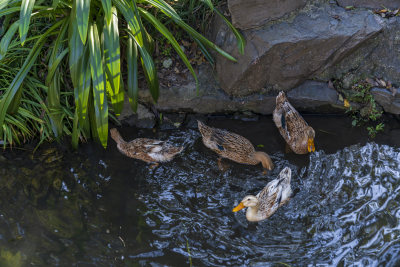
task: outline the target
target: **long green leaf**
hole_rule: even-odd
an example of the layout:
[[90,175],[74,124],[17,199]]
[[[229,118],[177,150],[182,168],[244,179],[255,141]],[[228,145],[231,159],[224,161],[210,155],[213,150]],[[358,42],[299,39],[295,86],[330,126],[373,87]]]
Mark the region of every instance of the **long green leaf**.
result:
[[127,60],[128,70],[127,85],[128,91],[127,89],[130,104],[132,109],[135,113],[137,112],[138,102],[138,94],[139,90],[138,85],[138,52],[136,42],[133,41],[133,38],[129,37],[127,47]]
[[112,18],[111,23],[107,24],[105,20],[104,31],[104,49],[103,53],[105,61],[106,81],[107,91],[110,96],[114,111],[118,116],[123,108],[123,90],[122,93],[122,99],[120,99],[121,94],[120,87],[120,50],[119,39],[118,22],[117,11],[115,7],[112,7]]
[[81,58],[79,62],[79,72],[80,70],[79,76],[78,85],[75,91],[75,103],[78,109],[79,121],[81,126],[84,126],[85,122],[87,118],[88,110],[88,102],[91,85],[91,71],[89,57],[89,47],[87,47],[84,54]]
[[60,53],[64,45],[63,43],[68,24],[68,20],[64,20],[64,22],[59,33],[59,34],[54,42],[52,52],[50,56],[49,63],[49,71],[46,80],[46,85],[48,86],[47,105],[48,105],[50,121],[54,135],[57,138],[61,137],[64,126],[63,123],[63,112],[62,107],[60,101],[60,80],[61,76],[59,72],[58,66],[64,57],[68,52],[68,48],[66,48]]
[[100,41],[98,32],[97,25],[93,23],[90,27],[89,34],[90,60],[91,73],[93,85],[93,92],[94,108],[95,112],[97,133],[100,141],[105,149],[107,145],[108,131],[108,110],[105,87],[104,75],[100,45]]
[[[114,9],[113,11],[111,5],[111,0],[101,0],[102,6],[105,14],[106,24],[107,25],[109,25],[110,24],[112,19],[112,14],[114,13]],[[116,17],[116,14],[115,15]]]
[[0,10],[4,9],[8,4],[10,0],[0,0]]
[[81,38],[83,44],[85,44],[87,39],[87,35],[89,19],[90,4],[90,0],[74,0],[76,5],[76,17],[79,34]]
[[[21,103],[22,93],[22,88],[19,88],[16,93],[9,106],[7,112],[9,114],[13,114],[17,113],[17,112],[19,108]],[[22,87],[23,84],[22,83],[20,87]]]
[[[51,34],[55,34],[52,32],[59,27],[64,21],[64,19],[57,22],[51,27],[40,37],[31,50],[27,58],[19,71],[3,96],[0,102],[0,125],[4,125],[3,124],[7,109],[26,76],[35,62],[37,57],[38,56],[45,41]],[[0,129],[0,135],[2,135],[3,129]]]
[[146,33],[141,22],[137,6],[136,7],[135,1],[130,1],[128,6],[127,2],[119,0],[113,0],[116,5],[123,15],[129,26],[128,33],[135,42],[136,43],[141,56],[141,61],[147,82],[148,82],[149,88],[154,101],[157,102],[159,94],[159,86],[156,68],[152,58],[149,52],[150,46],[147,40]]
[[175,50],[181,58],[183,62],[187,67],[190,71],[195,79],[196,83],[196,87],[198,91],[198,81],[197,76],[194,70],[184,52],[170,31],[156,18],[151,14],[142,8],[139,8],[141,15],[151,23],[154,27],[156,29],[166,38],[167,38]]
[[70,17],[69,36],[69,64],[72,82],[74,86],[74,92],[75,102],[78,119],[81,124],[86,125],[85,121],[86,121],[88,109],[88,100],[90,89],[91,75],[90,71],[89,56],[89,47],[83,44],[79,34],[77,22],[75,18],[76,16],[76,6],[74,0],[74,4],[72,7],[72,13]]
[[50,113],[50,120],[53,132],[55,137],[58,138],[62,135],[63,123],[63,115],[62,108],[60,102],[60,76],[58,68],[54,75],[54,79],[52,79],[49,86],[47,100]]
[[128,33],[133,40],[135,41],[141,56],[141,61],[145,76],[149,86],[150,92],[154,101],[157,102],[159,94],[159,85],[158,81],[157,72],[153,59],[144,46],[140,46],[136,39],[132,33],[128,31]]
[[19,21],[17,21],[12,24],[4,35],[1,39],[0,44],[0,60],[4,57],[7,52],[7,50],[12,38],[14,37],[15,33],[19,26]]
[[20,12],[21,8],[19,7],[13,7],[9,8],[0,10],[0,17],[13,13],[18,12]]
[[183,21],[173,8],[164,1],[162,0],[144,0],[144,2],[146,2],[162,11],[163,13],[169,17],[177,24],[182,28],[190,35],[194,37],[206,46],[212,49],[213,49],[220,54],[228,59],[233,61],[236,62],[237,60],[229,54],[203,36]]
[[29,28],[29,24],[32,12],[33,7],[35,2],[35,0],[22,0],[21,4],[20,17],[19,32],[22,46],[23,45],[24,45],[27,34]]

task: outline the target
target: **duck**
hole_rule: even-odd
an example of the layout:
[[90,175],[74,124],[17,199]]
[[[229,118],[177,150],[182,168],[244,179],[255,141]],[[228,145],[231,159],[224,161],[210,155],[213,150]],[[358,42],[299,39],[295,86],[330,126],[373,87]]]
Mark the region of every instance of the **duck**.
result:
[[117,147],[120,152],[125,155],[129,157],[141,160],[148,163],[153,163],[153,167],[157,166],[161,162],[167,162],[172,160],[175,156],[183,151],[183,147],[176,147],[168,143],[169,142],[154,139],[144,138],[137,138],[127,143],[122,137],[119,132],[116,128],[110,129],[110,134],[113,140],[117,143]]
[[256,196],[250,195],[246,196],[232,211],[237,212],[247,207],[246,214],[246,219],[251,222],[258,222],[267,219],[277,211],[277,209],[289,201],[292,194],[291,185],[291,170],[289,167],[285,167],[280,173],[278,178],[273,180],[266,185],[263,190],[259,192]]
[[204,123],[198,120],[198,128],[202,136],[202,140],[204,145],[210,149],[216,152],[220,157],[217,161],[220,165],[221,157],[226,158],[241,164],[255,165],[261,163],[264,169],[264,174],[266,174],[267,170],[272,170],[274,166],[272,161],[270,157],[267,153],[260,151],[256,151],[254,147],[250,141],[244,137],[237,134],[228,131],[223,129],[215,128],[208,126]]
[[299,113],[290,103],[286,97],[285,93],[281,91],[276,98],[276,106],[273,112],[273,120],[280,133],[292,151],[297,154],[306,154],[310,152],[314,152],[315,148],[314,144],[315,132],[313,128],[307,124],[307,123],[304,119]]

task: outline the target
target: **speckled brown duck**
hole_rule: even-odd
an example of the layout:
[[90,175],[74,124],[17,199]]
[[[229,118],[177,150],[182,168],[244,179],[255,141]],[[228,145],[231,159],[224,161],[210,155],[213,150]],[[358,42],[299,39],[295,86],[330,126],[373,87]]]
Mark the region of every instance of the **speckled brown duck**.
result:
[[170,161],[178,154],[183,151],[183,147],[176,147],[164,141],[152,139],[144,138],[138,138],[133,140],[129,142],[124,141],[117,129],[114,128],[110,130],[111,136],[117,144],[117,147],[121,153],[129,157],[137,159],[144,161],[148,163],[153,163],[166,162]]
[[259,151],[256,151],[254,147],[250,141],[244,137],[226,130],[215,128],[208,126],[202,122],[198,120],[198,127],[201,134],[204,145],[214,151],[222,157],[227,158],[238,163],[254,165],[261,163],[266,173],[266,170],[272,170],[274,166],[271,159],[267,153]]
[[256,196],[250,195],[244,197],[242,201],[231,211],[236,212],[247,207],[246,216],[247,220],[253,222],[257,222],[268,218],[277,211],[277,209],[289,201],[292,194],[291,185],[291,170],[289,167],[285,167],[280,173],[278,178],[273,180],[266,185],[263,190],[259,192]]
[[276,98],[276,106],[273,112],[273,119],[280,133],[293,152],[299,154],[305,154],[309,152],[314,152],[315,148],[314,144],[315,132],[313,128],[309,126],[302,116],[298,112],[289,102],[285,95],[285,93],[281,91]]

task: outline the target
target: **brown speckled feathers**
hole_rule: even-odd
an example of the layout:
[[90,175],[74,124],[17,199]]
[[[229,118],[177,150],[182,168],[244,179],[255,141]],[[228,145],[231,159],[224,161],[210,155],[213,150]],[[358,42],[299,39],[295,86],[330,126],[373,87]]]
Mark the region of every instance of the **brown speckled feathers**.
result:
[[205,146],[211,149],[223,157],[227,158],[239,163],[249,164],[254,165],[260,162],[256,160],[251,156],[255,153],[254,147],[249,140],[237,134],[221,129],[210,127],[206,125],[200,121],[198,121],[198,127],[201,134],[203,138],[203,142]]
[[286,167],[280,173],[278,178],[270,182],[265,186],[263,190],[258,193],[256,197],[259,201],[258,213],[261,214],[264,219],[266,219],[272,215],[276,210],[290,200],[290,195],[291,197],[292,192],[290,184],[291,180],[291,172],[290,168]]
[[273,119],[280,133],[290,147],[295,153],[300,154],[304,154],[308,153],[307,148],[307,141],[311,131],[315,135],[314,131],[297,111],[289,102],[285,96],[284,92],[280,92],[276,99],[276,106],[273,112]]
[[172,160],[176,154],[181,153],[184,147],[176,147],[169,144],[167,142],[153,139],[143,138],[138,138],[133,140],[129,142],[124,141],[118,131],[114,128],[110,130],[112,138],[116,141],[118,150],[125,155],[129,157],[142,160],[146,162],[164,162]]

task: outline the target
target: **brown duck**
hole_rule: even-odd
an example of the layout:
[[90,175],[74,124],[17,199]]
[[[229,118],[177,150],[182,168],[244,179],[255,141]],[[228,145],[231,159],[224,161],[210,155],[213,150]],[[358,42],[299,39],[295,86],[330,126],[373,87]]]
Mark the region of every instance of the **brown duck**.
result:
[[277,211],[277,209],[289,201],[292,193],[291,186],[291,170],[289,167],[285,167],[280,173],[278,178],[273,180],[266,185],[263,190],[259,192],[256,196],[250,195],[244,197],[242,201],[231,211],[236,212],[247,207],[246,216],[247,220],[253,222],[257,222],[268,218]]
[[117,129],[114,128],[110,130],[111,136],[117,144],[117,147],[121,153],[127,156],[132,158],[139,159],[148,163],[152,163],[165,162],[172,160],[174,156],[183,151],[183,147],[175,147],[167,143],[168,142],[153,139],[143,138],[138,138],[133,140],[129,142],[124,141]]
[[293,152],[300,154],[305,154],[309,152],[314,152],[315,148],[314,143],[315,133],[314,129],[307,124],[307,123],[294,107],[290,104],[283,91],[281,91],[276,98],[276,106],[273,112],[273,119],[280,133]]
[[254,147],[249,140],[237,134],[221,129],[210,127],[206,125],[202,122],[198,120],[198,127],[201,134],[204,145],[217,153],[222,157],[227,158],[236,162],[244,164],[255,165],[261,163],[264,169],[264,174],[267,170],[265,169],[272,170],[274,166],[271,159],[267,153],[259,151],[256,151]]

